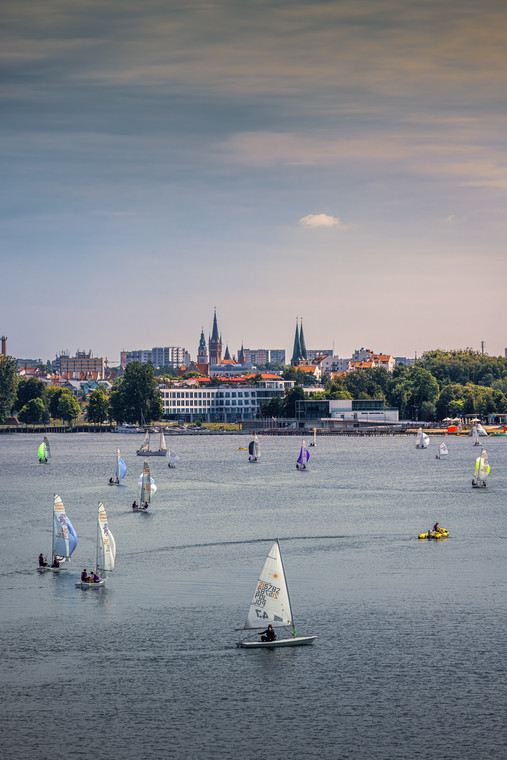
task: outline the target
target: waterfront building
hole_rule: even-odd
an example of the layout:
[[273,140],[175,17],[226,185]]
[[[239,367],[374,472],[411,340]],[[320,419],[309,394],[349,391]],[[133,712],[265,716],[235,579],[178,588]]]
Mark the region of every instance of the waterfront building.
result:
[[76,351],[76,355],[72,358],[66,354],[60,354],[52,364],[63,377],[67,379],[84,379],[91,376],[95,379],[105,379],[105,364],[103,358],[93,357],[91,351],[87,353],[83,351]]
[[252,420],[256,418],[261,404],[277,396],[284,397],[285,388],[294,384],[275,375],[266,375],[254,386],[248,383],[253,376],[237,378],[235,382],[217,387],[209,387],[209,379],[194,378],[194,384],[177,387],[159,386],[165,416],[169,419],[191,422],[198,420],[205,422],[237,422],[243,420]]
[[341,399],[337,400],[317,399],[302,399],[296,401],[296,418],[300,421],[315,423],[322,427],[333,429],[351,429],[363,426],[391,426],[399,424],[399,410],[395,408],[385,408],[383,399],[361,399],[353,400]]

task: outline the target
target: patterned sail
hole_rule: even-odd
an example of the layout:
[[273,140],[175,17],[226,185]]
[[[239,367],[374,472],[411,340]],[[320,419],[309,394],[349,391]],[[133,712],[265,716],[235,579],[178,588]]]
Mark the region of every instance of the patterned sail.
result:
[[172,450],[169,450],[169,460],[171,464],[173,464],[180,460],[180,458],[178,454],[176,454],[176,452]]
[[39,460],[44,460],[50,458],[51,454],[50,451],[49,442],[45,436],[42,442],[39,446],[37,453]]
[[53,555],[57,555],[61,557],[69,557],[70,555],[68,523],[63,503],[60,497],[55,494],[54,499],[53,524],[53,536],[52,549]]
[[124,461],[120,455],[120,451],[118,448],[117,453],[117,461],[116,476],[119,481],[124,478],[126,474],[127,470],[126,465]]
[[293,619],[280,548],[278,540],[275,540],[269,552],[259,577],[256,588],[248,611],[244,629],[265,628],[270,624],[274,627],[281,627],[293,625]]
[[299,456],[297,460],[298,465],[299,464],[305,464],[309,461],[310,455],[308,449],[306,448],[306,444],[303,440]]
[[439,450],[440,456],[444,456],[448,454],[448,449],[444,441],[440,445]]
[[481,455],[476,459],[475,468],[475,479],[479,481],[485,481],[488,476],[490,472],[490,468],[488,460],[488,456],[486,450],[483,448],[481,451]]
[[110,571],[114,569],[116,550],[116,546],[114,538],[108,526],[106,511],[103,504],[99,502],[98,512],[97,563],[97,570]]

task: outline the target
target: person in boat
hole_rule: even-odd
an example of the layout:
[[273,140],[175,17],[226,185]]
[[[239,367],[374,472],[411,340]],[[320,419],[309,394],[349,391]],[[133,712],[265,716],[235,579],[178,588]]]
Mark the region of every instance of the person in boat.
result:
[[92,572],[90,577],[92,582],[96,583],[100,582],[100,578],[96,572]]
[[436,533],[440,532],[439,522],[438,521],[434,524],[433,529]]
[[114,482],[112,477],[110,477],[109,482],[111,484],[115,483]]
[[55,568],[59,568],[60,564],[60,563],[57,556],[55,555],[53,559],[52,567]]
[[39,556],[38,560],[39,564],[39,567],[43,567],[47,566],[47,563],[42,553]]
[[88,577],[86,569],[84,569],[81,574],[81,581],[84,582],[89,582],[89,577]]
[[267,629],[260,634],[261,636],[261,641],[264,642],[275,641],[276,639],[276,635],[274,629],[273,629],[271,624],[269,624]]
[[142,507],[144,509],[148,509],[148,504],[149,503],[145,502]]
[[135,500],[132,505],[132,509],[134,509],[134,510],[138,508],[137,502]]

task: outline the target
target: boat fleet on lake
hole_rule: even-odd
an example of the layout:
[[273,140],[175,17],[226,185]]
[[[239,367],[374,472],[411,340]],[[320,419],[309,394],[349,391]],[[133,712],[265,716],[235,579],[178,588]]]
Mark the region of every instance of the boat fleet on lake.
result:
[[[239,630],[260,635],[260,640],[249,640],[245,638],[237,642],[238,647],[251,648],[300,646],[313,644],[317,636],[297,636],[279,541],[276,539],[271,546],[258,579],[243,628]],[[78,543],[77,534],[65,510],[61,496],[54,494],[52,525],[51,563],[40,553],[38,560],[38,573],[59,572],[67,567]],[[107,573],[114,569],[116,553],[116,543],[109,525],[104,505],[98,501],[95,569],[89,573],[84,569],[76,586],[84,589],[105,587]],[[157,490],[156,484],[151,475],[148,463],[145,458],[143,470],[138,479],[139,501],[135,500],[132,505],[133,512],[146,513]],[[476,458],[472,484],[473,488],[485,488],[490,469],[486,450],[482,448],[480,456]],[[128,468],[117,449],[115,478],[110,478],[108,485],[122,486]],[[158,451],[150,451],[149,433],[137,454],[147,456],[166,456],[167,450],[162,432]],[[419,539],[439,540],[447,538],[450,533],[436,522],[432,528],[418,535]],[[259,462],[261,457],[259,437],[255,434],[248,447],[238,447],[242,451],[248,450],[248,462]],[[295,468],[300,471],[307,471],[310,454],[303,439]],[[37,451],[39,464],[48,464],[51,454],[48,440],[45,436]],[[422,449],[428,448],[429,438],[420,427],[416,439],[416,447]],[[435,459],[444,459],[450,454],[446,442],[441,442]],[[483,428],[476,426],[471,435],[476,446],[480,435],[487,435]],[[169,467],[174,467],[180,457],[169,449]],[[288,632],[277,638],[276,632],[279,628]],[[316,447],[316,429],[311,445]]]

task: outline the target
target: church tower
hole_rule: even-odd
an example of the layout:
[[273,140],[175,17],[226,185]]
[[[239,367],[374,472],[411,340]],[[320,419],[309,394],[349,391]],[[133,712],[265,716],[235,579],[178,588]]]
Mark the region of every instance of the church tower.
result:
[[222,360],[222,345],[221,336],[219,335],[216,314],[216,307],[214,313],[213,326],[212,333],[208,341],[209,357],[209,362],[212,366],[221,364]]
[[296,325],[294,341],[293,352],[291,360],[291,366],[297,366],[300,360],[301,349],[300,340],[299,327],[297,317],[296,320]]
[[208,359],[207,348],[203,329],[202,327],[201,333],[197,356],[197,364],[208,364]]
[[300,328],[299,336],[300,348],[300,361],[307,361],[307,353],[304,336],[303,331],[303,320],[301,317]]

